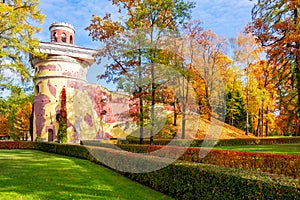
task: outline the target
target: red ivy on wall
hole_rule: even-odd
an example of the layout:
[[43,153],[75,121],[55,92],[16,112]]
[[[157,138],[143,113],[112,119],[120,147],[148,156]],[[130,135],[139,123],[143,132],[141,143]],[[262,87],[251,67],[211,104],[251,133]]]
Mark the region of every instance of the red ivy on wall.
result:
[[67,89],[63,88],[61,94],[61,106],[60,113],[61,121],[67,122],[65,121],[67,121],[67,117],[66,104],[66,90]]

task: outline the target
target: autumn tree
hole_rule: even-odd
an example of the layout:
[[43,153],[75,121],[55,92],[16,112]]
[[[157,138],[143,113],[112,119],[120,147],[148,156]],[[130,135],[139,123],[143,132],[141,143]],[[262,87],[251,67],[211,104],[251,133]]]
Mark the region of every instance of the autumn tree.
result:
[[197,94],[199,103],[201,108],[202,114],[206,113],[208,119],[213,114],[211,104],[216,103],[214,97],[221,90],[216,90],[216,88],[219,88],[219,79],[222,83],[225,67],[226,69],[231,62],[225,54],[226,40],[223,38],[216,35],[213,31],[209,30],[203,30],[201,26],[201,22],[198,20],[194,20],[185,24],[182,29],[184,41],[188,46],[189,55],[185,56],[189,61],[193,61],[190,72],[192,74],[192,81],[194,89]]
[[201,23],[199,20],[195,20],[185,24],[183,31],[186,36],[191,43],[189,48],[190,56],[187,56],[188,60],[193,62],[192,63],[190,71],[191,75],[191,80],[197,99],[199,106],[200,114],[204,117],[210,120],[212,117],[216,119],[224,120],[225,114],[225,93],[223,81],[226,76],[226,69],[231,65],[232,61],[225,55],[226,41],[224,38],[220,37],[211,30],[202,30]]
[[26,102],[22,107],[20,107],[16,114],[14,125],[15,128],[13,133],[14,134],[10,136],[15,140],[21,140],[19,139],[27,140],[30,134],[30,119],[32,112],[32,105],[30,102]]
[[[224,116],[225,110],[220,107],[224,107],[225,102],[223,101],[225,97],[222,91],[223,83],[222,85],[223,78],[221,75],[223,70],[231,63],[223,53],[222,50],[225,44],[223,40],[218,38],[216,34],[209,30],[203,31],[199,19],[185,23],[182,27],[180,37],[173,38],[174,41],[167,45],[168,52],[173,54],[170,64],[175,69],[183,76],[178,77],[178,86],[177,86],[179,101],[181,112],[181,124],[182,128],[181,133],[182,133],[181,137],[185,139],[185,132],[186,114],[191,111],[199,113],[203,116],[212,117],[222,119]],[[195,108],[195,102],[199,106]],[[176,77],[171,77],[171,79],[176,79]]]
[[36,56],[41,56],[41,54],[34,50],[38,47],[38,41],[34,37],[35,33],[41,30],[37,25],[43,23],[44,16],[38,7],[40,1],[36,0],[6,0],[5,3],[0,3],[0,79],[0,83],[2,87],[8,87],[10,90],[10,85],[14,83],[8,81],[10,75],[15,73],[17,77],[23,81],[31,81],[31,67],[29,63],[29,54]]
[[[144,101],[142,96],[146,93],[150,92],[151,100],[151,118],[150,141],[153,142],[154,130],[154,109],[158,79],[157,72],[157,67],[163,59],[163,55],[161,50],[158,45],[162,39],[163,29],[172,30],[177,30],[179,24],[183,23],[186,19],[190,17],[190,10],[194,7],[194,3],[186,3],[181,0],[160,0],[156,1],[146,0],[140,0],[136,1],[130,0],[118,0],[112,1],[112,5],[116,5],[120,13],[125,14],[124,20],[113,21],[110,14],[107,14],[103,17],[93,16],[92,23],[87,29],[94,40],[97,40],[105,43],[105,47],[101,50],[99,55],[113,60],[110,64],[106,65],[106,71],[101,77],[110,80],[117,80],[120,75],[125,74],[131,71],[135,71],[137,75],[137,81],[132,81],[136,86],[136,93],[140,101],[140,142],[143,143],[143,105]],[[124,46],[119,41],[125,42],[120,37],[120,33],[124,33],[132,31],[139,33],[125,40],[130,42],[129,47],[124,53]],[[150,79],[146,85],[146,89],[142,88],[145,86],[143,79],[148,76]]]
[[299,26],[300,22],[299,11],[300,5],[298,0],[259,0],[252,10],[252,23],[249,24],[247,31],[254,34],[264,48],[265,46],[268,61],[273,70],[274,76],[276,79],[276,86],[278,90],[283,109],[281,114],[288,114],[286,128],[298,135],[300,135],[300,58],[300,52],[299,48],[300,44],[300,30]]
[[10,134],[10,129],[8,119],[6,115],[4,114],[0,114],[0,134],[1,138],[3,136],[9,136]]
[[[193,46],[193,42],[181,38],[174,38],[173,45],[168,45],[168,51],[171,52],[172,58],[170,63],[173,69],[179,73],[175,73],[168,77],[175,82],[172,84],[176,87],[172,90],[175,92],[173,100],[174,108],[174,123],[177,116],[176,112],[180,110],[181,118],[181,139],[185,139],[186,133],[187,111],[192,109],[189,106],[189,102],[191,98],[192,91],[192,83],[191,85],[192,77],[192,70],[194,67],[194,63],[195,61],[193,55],[194,50]],[[193,123],[198,123],[197,121]],[[177,103],[177,108],[176,106]]]
[[[0,114],[6,118],[6,125],[8,126],[10,135],[13,139],[18,140],[24,136],[26,136],[21,134],[26,132],[22,131],[18,131],[27,129],[25,126],[29,126],[28,131],[30,128],[30,124],[29,120],[32,112],[33,111],[29,108],[33,101],[33,94],[26,94],[21,88],[17,87],[11,87],[11,94],[5,98],[1,98],[0,101],[1,101]],[[18,129],[19,124],[20,125],[20,129]],[[25,127],[24,129],[21,127]],[[17,122],[20,121],[20,123]]]
[[10,132],[10,126],[8,118],[9,114],[7,112],[7,100],[1,97],[0,100],[0,135],[3,136],[9,136]]

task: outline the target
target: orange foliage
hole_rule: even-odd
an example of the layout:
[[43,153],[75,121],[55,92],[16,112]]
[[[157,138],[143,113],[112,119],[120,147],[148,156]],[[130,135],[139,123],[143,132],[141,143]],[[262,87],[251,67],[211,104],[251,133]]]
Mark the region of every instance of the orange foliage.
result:
[[9,124],[8,122],[8,118],[4,115],[0,115],[0,136],[8,136],[10,132]]
[[24,105],[26,106],[21,107],[17,112],[15,122],[14,124],[15,128],[15,134],[17,139],[20,139],[21,137],[25,137],[30,134],[30,119],[32,112],[32,104],[29,102],[28,102]]

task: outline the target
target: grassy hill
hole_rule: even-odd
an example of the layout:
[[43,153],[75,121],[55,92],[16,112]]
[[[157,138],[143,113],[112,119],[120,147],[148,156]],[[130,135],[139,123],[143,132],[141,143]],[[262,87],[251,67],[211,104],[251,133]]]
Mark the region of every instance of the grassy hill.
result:
[[[246,138],[251,138],[255,137],[253,134],[245,135],[245,131],[239,129],[230,125],[215,119],[213,119],[210,121],[204,118],[199,117],[195,116],[188,116],[186,124],[186,131],[185,138],[188,139],[223,139]],[[171,132],[176,131],[178,138],[181,138],[181,117],[179,116],[177,120],[178,122],[177,126],[175,126],[170,122],[173,122],[173,118],[171,115],[168,120],[169,122],[160,133],[155,136],[155,138],[172,138]]]
[[[245,131],[241,130],[223,122],[213,118],[211,121],[200,117],[196,115],[188,115],[186,122],[185,135],[185,139],[224,139],[247,138],[251,138],[255,137],[253,134],[245,135]],[[181,116],[177,116],[177,124],[175,127],[173,124],[173,115],[168,115],[167,120],[162,120],[161,124],[159,124],[160,128],[155,125],[154,133],[156,133],[154,137],[156,139],[168,139],[172,138],[175,131],[178,138],[181,138],[182,132],[181,120]],[[117,138],[139,138],[139,128],[136,127],[134,131],[129,136],[122,131],[115,131],[118,133],[113,133],[113,136]],[[144,138],[150,138],[150,121],[144,128]]]

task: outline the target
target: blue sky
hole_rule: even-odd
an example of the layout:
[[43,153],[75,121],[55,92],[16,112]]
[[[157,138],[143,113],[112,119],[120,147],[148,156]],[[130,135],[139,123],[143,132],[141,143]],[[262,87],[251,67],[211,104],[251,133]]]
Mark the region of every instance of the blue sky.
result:
[[[76,28],[75,39],[75,44],[79,46],[96,49],[101,45],[97,42],[92,42],[91,38],[88,35],[88,31],[83,30],[90,24],[92,14],[102,16],[106,13],[117,13],[116,8],[111,5],[111,1],[107,0],[41,0],[40,8],[42,9],[42,13],[46,15],[46,17],[42,26],[43,30],[35,36],[41,41],[49,42],[50,38],[48,28],[52,22],[66,22],[71,24]],[[192,15],[193,19],[199,19],[202,21],[204,29],[210,29],[219,35],[228,38],[228,39],[236,36],[238,32],[242,31],[247,22],[251,21],[251,10],[254,4],[253,1],[245,0],[193,0],[196,2],[196,6],[193,10]],[[103,70],[101,66],[93,65],[90,69],[87,78],[89,82],[104,84],[104,81],[97,81],[96,76]],[[113,90],[113,86],[109,85],[105,85],[109,89]]]

